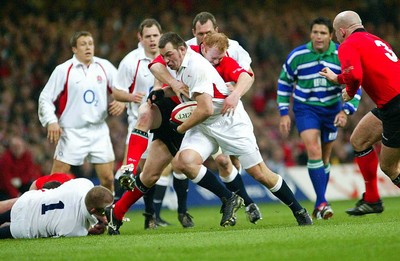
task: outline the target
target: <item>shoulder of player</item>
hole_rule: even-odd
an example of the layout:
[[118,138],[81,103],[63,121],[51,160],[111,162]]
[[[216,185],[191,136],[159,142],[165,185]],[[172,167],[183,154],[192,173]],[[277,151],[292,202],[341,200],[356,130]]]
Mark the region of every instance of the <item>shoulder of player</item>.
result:
[[286,59],[287,63],[291,63],[294,61],[292,60],[300,59],[306,55],[313,53],[307,45],[309,44],[305,44],[300,46],[299,46],[293,49],[289,54]]
[[93,58],[93,62],[96,63],[105,64],[109,65],[107,64],[112,64],[109,60],[95,56]]
[[66,70],[74,64],[77,60],[73,58],[71,58],[60,64],[55,67],[55,70]]
[[93,182],[88,179],[84,178],[75,178],[77,179],[72,179],[63,183],[60,187],[68,187],[73,188],[73,190],[79,189],[83,187],[86,187],[90,189],[90,188],[94,187],[94,186]]
[[112,70],[113,73],[116,73],[117,69],[116,68],[109,60],[102,58],[94,56],[93,59],[93,63],[96,63],[103,67],[106,71],[108,71]]
[[121,63],[124,62],[134,63],[141,59],[145,59],[146,58],[145,53],[143,48],[138,48],[133,50],[127,54],[125,56],[122,60]]
[[135,49],[127,54],[121,61],[118,66],[118,70],[119,69],[123,67],[130,68],[136,68],[138,61],[144,58],[144,51],[143,54],[143,58],[139,49]]

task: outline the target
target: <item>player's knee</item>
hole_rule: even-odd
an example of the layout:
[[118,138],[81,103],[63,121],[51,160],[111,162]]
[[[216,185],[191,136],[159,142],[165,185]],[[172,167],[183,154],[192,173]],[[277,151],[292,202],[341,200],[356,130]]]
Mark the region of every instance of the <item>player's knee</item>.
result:
[[186,151],[182,151],[173,159],[172,164],[173,169],[177,171],[178,172],[184,172],[192,166],[195,165],[198,160],[196,158],[193,154],[194,153],[190,153],[189,150],[184,150]]
[[145,107],[140,111],[137,122],[135,127],[138,129],[145,131],[149,130],[151,126],[151,124],[153,120],[152,112],[150,108],[151,107]]
[[362,140],[358,137],[354,135],[351,135],[350,140],[350,142],[354,151],[362,151],[368,149],[371,145],[369,143]]
[[219,169],[223,169],[226,170],[230,167],[231,163],[230,158],[227,156],[222,154],[215,158],[216,165],[217,164]]
[[309,158],[312,159],[321,158],[322,156],[322,149],[320,145],[314,144],[312,145],[307,146],[307,153]]

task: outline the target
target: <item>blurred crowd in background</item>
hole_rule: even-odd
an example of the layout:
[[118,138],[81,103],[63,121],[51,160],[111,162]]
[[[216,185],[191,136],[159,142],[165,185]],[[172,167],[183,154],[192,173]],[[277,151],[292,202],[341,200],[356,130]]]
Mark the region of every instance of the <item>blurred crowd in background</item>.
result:
[[[291,136],[284,140],[280,137],[278,126],[279,116],[276,100],[277,79],[285,58],[292,49],[309,41],[309,23],[318,16],[323,16],[333,19],[338,12],[345,10],[354,10],[359,13],[367,30],[380,36],[391,44],[396,53],[400,50],[400,20],[399,16],[400,4],[386,0],[347,1],[313,0],[307,1],[287,0],[273,1],[249,0],[244,2],[235,0],[211,1],[180,0],[168,1],[142,0],[98,1],[48,1],[30,0],[20,4],[15,1],[1,1],[0,6],[0,155],[4,155],[12,145],[11,138],[16,136],[22,139],[31,155],[34,168],[33,178],[50,173],[54,148],[46,139],[47,130],[40,125],[37,114],[37,103],[39,94],[56,66],[73,56],[68,40],[74,32],[84,30],[92,32],[95,40],[95,55],[110,60],[117,68],[123,56],[138,46],[137,28],[142,19],[151,17],[157,19],[163,27],[164,32],[175,31],[185,39],[192,38],[192,21],[197,12],[208,11],[215,15],[220,31],[225,33],[229,38],[236,40],[250,53],[256,80],[251,90],[243,99],[245,106],[253,121],[254,129],[261,151],[271,166],[281,167],[305,164],[307,160],[303,145],[293,125]],[[355,125],[363,115],[371,109],[373,105],[369,98],[364,94],[358,112],[351,116],[346,127],[340,131],[332,156],[332,164],[351,162],[353,158],[349,137]],[[126,122],[126,115],[108,118],[117,161],[116,168],[122,160],[127,127]],[[74,168],[75,175],[93,177],[92,166],[86,165]]]

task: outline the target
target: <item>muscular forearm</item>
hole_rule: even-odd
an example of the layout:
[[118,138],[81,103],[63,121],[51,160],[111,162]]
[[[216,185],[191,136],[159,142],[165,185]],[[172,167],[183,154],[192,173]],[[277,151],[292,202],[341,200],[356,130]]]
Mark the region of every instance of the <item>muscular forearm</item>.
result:
[[235,93],[241,97],[250,89],[254,81],[254,78],[250,76],[250,75],[246,73],[242,73],[239,77],[235,86],[235,90],[232,92]]
[[127,92],[117,89],[113,88],[112,96],[113,96],[115,100],[122,102],[133,102],[133,95]]
[[163,83],[168,85],[171,86],[176,83],[177,80],[171,75],[165,66],[160,63],[154,63],[150,68],[150,70],[155,77],[160,81]]

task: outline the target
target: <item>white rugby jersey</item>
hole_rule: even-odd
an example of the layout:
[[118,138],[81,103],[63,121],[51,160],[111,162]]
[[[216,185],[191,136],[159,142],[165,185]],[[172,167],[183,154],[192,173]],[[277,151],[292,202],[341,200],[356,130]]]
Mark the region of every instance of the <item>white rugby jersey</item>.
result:
[[190,48],[188,48],[186,54],[178,71],[176,78],[186,84],[189,88],[189,96],[192,100],[194,93],[207,93],[213,97],[214,114],[203,123],[208,124],[212,122],[220,115],[224,100],[230,93],[226,83],[209,61],[201,55]]
[[[238,62],[240,66],[247,70],[249,70],[252,61],[250,56],[248,52],[236,41],[231,39],[228,39],[229,45],[227,52],[227,56],[230,57]],[[188,45],[198,45],[195,37],[185,42]]]
[[[152,60],[145,55],[144,47],[140,47],[132,51],[125,56],[119,65],[116,80],[114,87],[117,89],[125,91],[131,93],[143,92],[146,93],[141,103],[145,102],[148,96],[154,85],[155,78],[148,68],[148,66]],[[138,109],[140,105],[139,103],[130,102],[127,107],[128,121],[137,120],[138,116]]]
[[117,69],[109,61],[98,57],[93,57],[93,61],[88,67],[77,60],[75,54],[71,59],[57,66],[51,75],[47,83],[41,93],[39,99],[38,113],[41,124],[45,127],[50,123],[58,122],[61,127],[74,128],[81,128],[93,124],[103,123],[108,113],[108,91],[111,92],[116,78]]
[[54,237],[61,237],[86,236],[90,227],[97,223],[97,218],[91,215],[86,208],[84,200],[87,193],[94,185],[90,180],[83,178],[78,178],[66,182],[59,187],[54,189],[44,190],[32,190],[24,193],[16,202],[11,210],[11,223],[10,227],[13,238],[31,238]]

